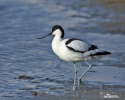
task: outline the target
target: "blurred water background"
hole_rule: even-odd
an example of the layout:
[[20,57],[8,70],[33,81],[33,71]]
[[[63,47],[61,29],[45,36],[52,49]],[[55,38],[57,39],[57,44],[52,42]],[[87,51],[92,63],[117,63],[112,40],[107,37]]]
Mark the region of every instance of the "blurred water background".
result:
[[[73,81],[74,73],[74,69],[73,64],[60,60],[53,52],[51,48],[51,42],[54,36],[51,36],[45,39],[41,40],[35,39],[45,35],[51,32],[52,26],[58,24],[62,26],[65,30],[65,37],[74,37],[82,39],[90,42],[97,45],[102,49],[112,52],[112,55],[106,57],[101,59],[102,60],[90,61],[93,66],[91,70],[90,70],[82,80],[81,91],[84,91],[84,86],[86,87],[93,86],[101,89],[105,86],[115,86],[119,89],[125,90],[125,27],[125,15],[124,10],[125,6],[125,1],[123,0],[74,0],[53,0],[55,1],[49,0],[0,0],[0,100],[34,100],[34,97],[31,92],[34,91],[41,93],[51,94],[56,95],[64,94],[72,90]],[[87,64],[83,62],[77,64],[79,76],[87,69]]]

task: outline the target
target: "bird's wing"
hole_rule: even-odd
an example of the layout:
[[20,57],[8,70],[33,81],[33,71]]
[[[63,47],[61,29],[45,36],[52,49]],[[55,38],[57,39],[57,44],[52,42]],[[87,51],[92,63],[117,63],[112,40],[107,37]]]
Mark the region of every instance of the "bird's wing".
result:
[[66,44],[67,47],[71,50],[75,52],[85,53],[85,52],[93,50],[98,49],[98,47],[89,43],[85,41],[73,38],[69,39],[68,39],[65,44]]

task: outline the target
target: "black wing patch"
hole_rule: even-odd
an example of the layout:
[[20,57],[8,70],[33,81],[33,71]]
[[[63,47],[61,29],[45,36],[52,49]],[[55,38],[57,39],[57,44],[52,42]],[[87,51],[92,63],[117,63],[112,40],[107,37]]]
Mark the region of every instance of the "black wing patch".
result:
[[68,40],[68,42],[67,40],[65,44],[67,45],[73,41],[75,40],[79,40],[75,38],[72,38]]
[[103,55],[107,55],[111,54],[111,52],[105,51],[101,52],[98,52],[94,54],[89,55],[92,56],[96,56]]
[[69,49],[75,52],[85,53],[85,51],[82,51],[76,50],[71,47],[66,46],[69,48]]
[[[75,40],[80,40],[80,41],[83,41],[84,40],[76,39],[76,38],[71,38],[71,39],[69,39],[68,41],[66,41],[66,43],[65,43],[67,47],[71,50],[75,52],[80,52],[80,53],[84,53],[88,51],[95,50],[95,49],[98,49],[98,47],[96,45],[93,45],[91,44],[91,46],[88,48],[88,50],[84,51],[75,50],[74,48],[70,47],[67,45],[73,41]],[[84,42],[86,42],[85,40]],[[88,43],[88,42],[87,42]],[[90,43],[89,44],[90,44]]]
[[68,44],[75,40],[79,40],[80,39],[72,38],[67,41],[65,42],[67,43],[65,43],[68,48],[73,51],[76,52],[84,53],[84,51],[82,51],[76,50],[71,47],[67,46]]

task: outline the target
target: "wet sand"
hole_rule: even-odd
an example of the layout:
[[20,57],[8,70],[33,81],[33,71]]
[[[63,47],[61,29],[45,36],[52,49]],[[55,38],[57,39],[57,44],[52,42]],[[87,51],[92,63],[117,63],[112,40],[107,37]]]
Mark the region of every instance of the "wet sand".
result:
[[[43,92],[43,93],[38,92],[34,91],[29,92],[31,93],[31,97],[32,96],[37,100],[42,100],[40,99],[49,100],[56,100],[54,99],[63,100],[106,100],[104,99],[109,100],[111,99],[116,100],[124,100],[125,98],[125,94],[124,96],[125,92],[125,86],[121,87],[123,86],[119,86],[101,85],[100,87],[96,86],[92,85],[94,86],[91,86],[91,87],[86,84],[83,89],[80,89],[76,91],[72,91],[72,90],[66,92],[68,93],[64,94],[61,94],[63,93],[56,95],[54,95],[48,92],[48,93]],[[54,89],[53,91],[55,91]]]

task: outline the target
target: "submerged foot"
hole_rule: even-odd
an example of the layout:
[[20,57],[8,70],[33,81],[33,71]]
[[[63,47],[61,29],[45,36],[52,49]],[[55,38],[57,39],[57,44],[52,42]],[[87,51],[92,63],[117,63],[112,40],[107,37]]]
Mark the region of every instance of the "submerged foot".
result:
[[73,87],[73,91],[75,91],[76,90],[74,85]]
[[78,79],[78,87],[79,89],[82,81],[80,80],[82,79]]

